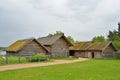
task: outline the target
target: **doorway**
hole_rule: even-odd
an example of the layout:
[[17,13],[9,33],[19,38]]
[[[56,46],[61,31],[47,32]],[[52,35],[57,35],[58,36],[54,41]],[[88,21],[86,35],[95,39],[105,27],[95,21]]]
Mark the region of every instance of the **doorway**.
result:
[[92,54],[92,58],[96,57],[95,56],[93,51]]
[[69,54],[69,56],[74,56],[75,55],[74,51],[70,51]]

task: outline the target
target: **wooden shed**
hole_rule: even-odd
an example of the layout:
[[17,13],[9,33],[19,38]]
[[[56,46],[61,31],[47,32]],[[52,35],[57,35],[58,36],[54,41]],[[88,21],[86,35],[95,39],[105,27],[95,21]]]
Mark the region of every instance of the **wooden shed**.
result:
[[51,54],[49,55],[52,57],[68,57],[69,55],[69,47],[72,46],[72,43],[68,40],[67,39],[64,35],[65,34],[60,34],[58,35],[54,35],[40,38],[36,39],[47,48]]
[[35,39],[34,38],[30,38],[30,39],[19,40],[15,42],[6,48],[6,51],[7,55],[18,56],[29,56],[33,54],[34,53],[40,53],[38,54],[42,53],[46,53],[45,54],[49,51]]
[[95,58],[113,58],[115,55],[116,50],[111,41],[105,42],[94,42],[88,41],[90,42],[78,42],[74,43],[72,47],[70,47],[70,56],[80,57]]

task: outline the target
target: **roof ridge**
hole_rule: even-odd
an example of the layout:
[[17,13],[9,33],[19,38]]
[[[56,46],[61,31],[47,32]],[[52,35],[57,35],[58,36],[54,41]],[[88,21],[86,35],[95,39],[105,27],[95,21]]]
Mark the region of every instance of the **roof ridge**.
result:
[[17,41],[29,40],[32,40],[36,38],[33,37],[29,37],[31,38],[27,38],[18,40]]
[[77,43],[88,42],[93,42],[91,41],[78,41],[73,43]]

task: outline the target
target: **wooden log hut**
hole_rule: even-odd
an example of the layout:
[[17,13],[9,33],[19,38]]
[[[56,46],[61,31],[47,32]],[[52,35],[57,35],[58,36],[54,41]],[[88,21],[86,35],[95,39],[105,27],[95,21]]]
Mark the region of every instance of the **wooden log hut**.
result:
[[64,35],[65,34],[61,34],[57,35],[53,35],[45,37],[39,38],[37,40],[48,49],[51,54],[49,55],[52,57],[68,57],[69,55],[69,47],[73,45],[72,44]]
[[113,58],[115,55],[116,49],[113,45],[111,41],[103,42],[94,42],[88,41],[90,42],[77,42],[73,44],[74,45],[70,47],[70,56],[80,57],[93,58]]
[[10,56],[31,56],[31,55],[36,53],[41,54],[42,53],[47,54],[48,52],[48,50],[34,38],[29,38],[31,39],[27,39],[19,40],[15,42],[6,48],[6,54]]

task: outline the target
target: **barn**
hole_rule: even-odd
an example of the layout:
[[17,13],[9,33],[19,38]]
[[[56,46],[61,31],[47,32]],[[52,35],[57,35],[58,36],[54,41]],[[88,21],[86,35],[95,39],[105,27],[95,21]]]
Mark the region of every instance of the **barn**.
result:
[[19,40],[15,42],[6,48],[6,53],[7,55],[18,56],[29,56],[33,54],[34,53],[40,53],[38,54],[42,53],[46,53],[44,54],[48,53],[48,50],[42,45],[34,38],[29,38],[31,39],[27,39]]
[[37,40],[49,50],[49,53],[51,53],[50,56],[53,57],[68,57],[69,55],[69,47],[73,45],[72,44],[64,35],[65,34],[59,34],[57,35],[53,35],[39,38]]
[[93,58],[113,58],[115,55],[116,50],[111,41],[101,42],[95,42],[90,41],[86,42],[77,42],[73,44],[74,45],[70,47],[70,56],[80,57]]

